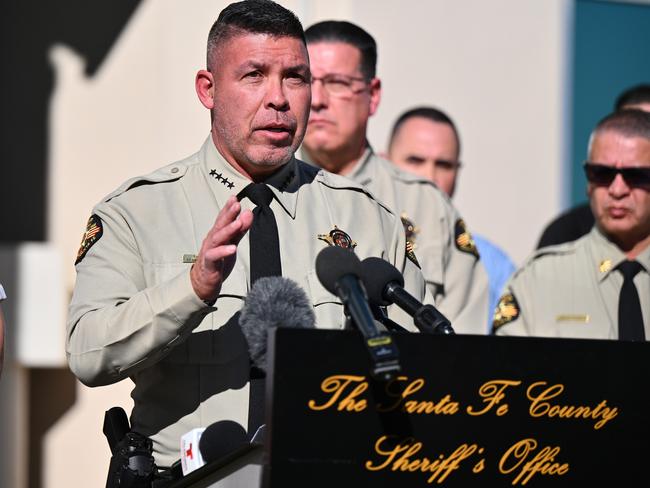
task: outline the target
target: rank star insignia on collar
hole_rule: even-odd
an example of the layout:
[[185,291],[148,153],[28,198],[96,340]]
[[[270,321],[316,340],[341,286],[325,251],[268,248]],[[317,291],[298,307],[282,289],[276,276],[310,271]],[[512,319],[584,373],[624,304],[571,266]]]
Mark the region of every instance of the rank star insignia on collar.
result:
[[209,175],[213,177],[215,179],[220,182],[225,186],[230,189],[234,189],[234,182],[229,181],[227,177],[223,176],[222,173],[217,173],[215,169],[212,169],[209,173]]
[[330,246],[334,246],[341,247],[345,249],[350,249],[351,251],[356,247],[357,243],[352,240],[350,236],[344,231],[340,229],[335,225],[333,229],[327,234],[319,234],[317,239],[327,242]]
[[599,265],[599,270],[601,273],[605,273],[609,271],[612,267],[612,261],[609,259],[604,259]]

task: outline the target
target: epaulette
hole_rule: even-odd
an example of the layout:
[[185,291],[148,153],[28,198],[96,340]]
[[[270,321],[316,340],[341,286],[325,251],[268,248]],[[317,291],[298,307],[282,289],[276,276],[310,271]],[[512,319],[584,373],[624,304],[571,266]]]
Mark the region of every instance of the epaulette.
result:
[[543,247],[534,251],[527,257],[522,266],[517,269],[513,275],[513,278],[534,262],[544,258],[563,255],[570,255],[574,253],[584,237],[575,241]]
[[186,163],[176,162],[158,169],[146,175],[134,177],[127,180],[116,189],[104,197],[101,201],[106,202],[132,189],[140,186],[172,181],[176,180],[184,176],[188,168]]
[[331,189],[353,191],[365,194],[369,198],[377,203],[391,214],[395,215],[394,212],[379,199],[374,196],[366,187],[347,177],[328,172],[328,171],[321,169],[316,176],[317,181]]

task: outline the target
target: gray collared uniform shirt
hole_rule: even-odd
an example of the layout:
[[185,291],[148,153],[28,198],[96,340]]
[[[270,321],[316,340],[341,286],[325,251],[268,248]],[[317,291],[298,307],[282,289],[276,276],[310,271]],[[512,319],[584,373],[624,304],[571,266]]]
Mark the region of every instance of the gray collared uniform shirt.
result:
[[[157,465],[168,466],[179,458],[179,438],[186,432],[226,418],[247,425],[249,362],[246,342],[232,316],[241,308],[249,287],[249,243],[247,234],[238,245],[236,264],[213,307],[207,307],[194,293],[188,272],[202,242],[229,196],[238,194],[250,182],[223,160],[209,137],[198,153],[143,177],[129,180],[95,207],[82,242],[76,266],[77,279],[69,311],[66,348],[71,369],[87,385],[96,386],[114,383],[128,377],[134,381],[132,428],[152,438]],[[405,288],[420,300],[431,304],[421,272],[405,255],[406,242],[401,220],[353,181],[316,169],[294,158],[267,181],[275,196],[271,204],[277,222],[283,275],[299,283],[313,304],[317,328],[342,328],[345,322],[340,299],[326,291],[315,274],[315,258],[319,251],[330,244],[323,237],[336,228],[347,233],[356,246],[354,251],[360,259],[370,256],[385,257],[405,275]],[[411,330],[416,330],[410,317],[394,307],[389,307],[389,317]],[[253,209],[253,203],[244,198],[241,206]]]
[[[494,320],[495,332],[499,335],[537,336],[571,338],[618,339],[618,302],[623,279],[622,275],[616,268],[627,256],[595,227],[586,236],[569,243],[543,248],[535,252],[513,276],[508,284],[496,310]],[[650,246],[637,257],[644,269],[635,276],[634,282],[640,297],[646,337],[650,337]]]
[[485,334],[488,330],[485,318],[489,307],[489,291],[487,274],[479,259],[476,247],[459,214],[445,194],[429,181],[397,168],[394,164],[378,156],[369,147],[350,174],[346,175],[369,189],[371,193],[401,216],[405,222],[405,227],[410,227],[409,237],[414,245],[414,251],[428,286],[440,311],[449,318],[456,333]]

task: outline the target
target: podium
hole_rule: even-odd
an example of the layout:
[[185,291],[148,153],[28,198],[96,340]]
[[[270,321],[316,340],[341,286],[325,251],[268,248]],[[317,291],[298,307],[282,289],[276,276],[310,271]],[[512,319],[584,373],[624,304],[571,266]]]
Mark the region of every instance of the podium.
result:
[[267,488],[361,486],[383,487],[552,486],[616,486],[624,484],[641,485],[650,478],[644,466],[647,457],[650,424],[645,414],[647,403],[646,391],[650,378],[650,344],[594,340],[467,336],[463,335],[441,336],[400,333],[393,335],[400,352],[401,373],[390,382],[378,382],[367,376],[371,366],[360,335],[353,331],[278,329],[270,332],[267,371],[266,419],[267,431],[263,450],[256,451],[254,463],[263,464],[261,485]]

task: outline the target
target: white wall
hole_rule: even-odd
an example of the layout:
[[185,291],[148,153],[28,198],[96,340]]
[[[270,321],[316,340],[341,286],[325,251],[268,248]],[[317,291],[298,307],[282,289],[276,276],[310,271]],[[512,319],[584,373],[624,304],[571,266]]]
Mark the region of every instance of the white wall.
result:
[[[379,75],[383,78],[384,96],[379,112],[372,120],[369,137],[375,149],[383,150],[393,119],[403,110],[417,104],[434,104],[448,111],[457,122],[463,141],[463,169],[456,202],[472,228],[500,244],[519,263],[532,249],[544,224],[556,213],[560,204],[561,161],[563,156],[563,106],[567,26],[571,0],[440,0],[430,1],[348,0],[282,1],[297,13],[306,27],[316,21],[331,18],[351,20],[363,26],[376,37],[379,47]],[[209,131],[209,117],[197,100],[193,88],[194,73],[204,65],[204,44],[210,26],[226,2],[202,0],[183,2],[171,0],[145,0],[97,76],[90,81],[83,74],[83,59],[66,46],[55,46],[49,55],[57,77],[51,108],[51,186],[49,208],[49,238],[63,256],[66,292],[71,290],[74,280],[73,260],[93,204],[130,176],[145,173],[195,151]],[[73,487],[68,473],[74,472],[79,486],[100,486],[104,484],[109,452],[101,431],[103,411],[117,403],[129,407],[128,380],[118,385],[98,389],[78,388],[78,402],[48,434],[45,447],[44,487]],[[83,448],[70,451],[82,441]]]

